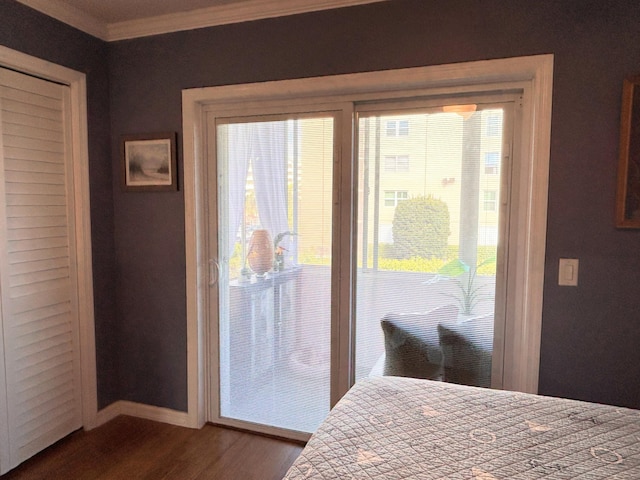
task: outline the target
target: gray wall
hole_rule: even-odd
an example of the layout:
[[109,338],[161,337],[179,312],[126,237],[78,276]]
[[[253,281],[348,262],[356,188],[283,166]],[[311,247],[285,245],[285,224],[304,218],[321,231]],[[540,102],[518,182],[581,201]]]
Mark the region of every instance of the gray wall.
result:
[[[555,54],[555,68],[547,252],[539,392],[640,408],[640,279],[639,232],[614,229],[614,207],[621,86],[624,75],[640,70],[640,8],[636,2],[493,0],[395,0],[388,2],[111,43],[110,62],[113,168],[119,161],[116,148],[121,134],[149,131],[181,130],[181,89],[188,88],[396,68],[545,53]],[[128,399],[185,409],[185,293],[183,194],[126,194],[114,189],[118,273],[119,317],[124,332],[122,350],[123,367],[129,365],[122,387]],[[558,257],[580,258],[580,287],[557,287]]]
[[[117,42],[107,45],[40,15],[10,0],[0,1],[0,43],[87,72],[89,89],[92,207],[100,405],[120,398],[186,411],[186,326],[184,232],[184,201],[182,190],[174,193],[123,193],[119,186],[119,142],[122,134],[164,131],[181,131],[181,90],[185,88],[377,70],[546,53],[555,54],[554,89],[546,268],[540,374],[540,393],[640,408],[640,279],[639,232],[615,230],[614,218],[621,84],[625,75],[640,71],[640,5],[636,1],[554,0],[483,0],[396,0],[375,4]],[[558,257],[580,257],[580,287],[557,287]]]
[[117,372],[118,330],[115,314],[115,258],[114,251],[112,186],[110,141],[108,68],[106,64],[107,44],[43,15],[12,0],[0,0],[0,45],[86,73],[88,102],[88,117],[90,192],[94,285],[98,387],[101,407],[120,398],[119,376]]

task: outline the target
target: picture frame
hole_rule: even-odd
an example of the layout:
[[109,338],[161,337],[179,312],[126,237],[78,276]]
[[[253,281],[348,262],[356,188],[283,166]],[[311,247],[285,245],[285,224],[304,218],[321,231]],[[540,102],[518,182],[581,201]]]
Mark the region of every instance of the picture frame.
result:
[[178,187],[177,176],[176,145],[176,132],[171,132],[133,135],[126,135],[122,137],[121,147],[122,163],[122,187],[124,191],[177,191]]
[[619,157],[616,202],[616,227],[629,229],[640,228],[640,74],[627,76],[623,82],[622,105],[621,112]]

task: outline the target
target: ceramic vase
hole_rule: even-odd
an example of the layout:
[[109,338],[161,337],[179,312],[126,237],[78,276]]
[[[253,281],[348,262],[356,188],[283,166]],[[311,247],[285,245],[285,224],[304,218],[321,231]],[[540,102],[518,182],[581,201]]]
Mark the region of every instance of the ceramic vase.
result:
[[272,241],[268,231],[264,229],[259,230],[255,230],[252,235],[249,244],[247,259],[251,270],[259,276],[263,276],[272,268],[273,264],[274,253]]

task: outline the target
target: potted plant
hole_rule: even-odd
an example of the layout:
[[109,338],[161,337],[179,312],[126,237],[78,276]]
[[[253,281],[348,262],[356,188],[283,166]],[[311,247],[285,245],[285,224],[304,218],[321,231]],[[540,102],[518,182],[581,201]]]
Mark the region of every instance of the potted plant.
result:
[[297,234],[294,232],[287,231],[277,234],[273,242],[274,250],[274,271],[280,271],[284,270],[284,252],[287,250],[279,244],[284,238],[286,236],[292,236]]
[[481,284],[477,285],[477,275],[478,269],[484,266],[495,262],[495,257],[491,257],[472,268],[464,262],[458,258],[451,261],[446,264],[438,270],[437,277],[445,277],[451,279],[459,290],[454,294],[442,293],[445,295],[454,298],[458,303],[461,315],[472,315],[477,304],[481,301],[491,297],[488,295],[484,295],[482,291],[487,285]]

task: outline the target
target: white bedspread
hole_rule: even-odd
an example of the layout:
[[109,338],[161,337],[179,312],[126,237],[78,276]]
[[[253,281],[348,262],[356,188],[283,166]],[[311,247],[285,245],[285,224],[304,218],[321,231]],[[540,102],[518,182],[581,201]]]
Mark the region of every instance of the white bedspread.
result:
[[484,480],[525,479],[640,479],[640,411],[597,404],[398,377],[376,377],[363,380],[354,386],[330,413],[286,475],[285,480],[318,479],[471,479]]

